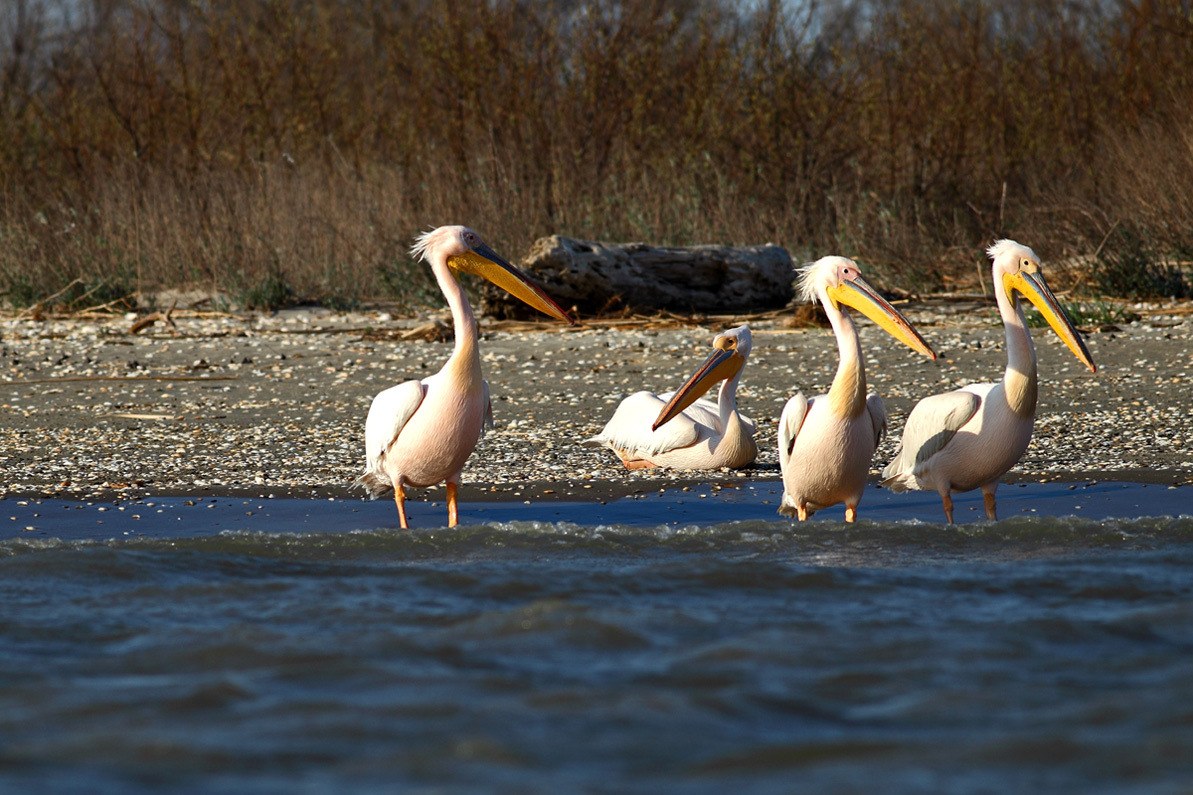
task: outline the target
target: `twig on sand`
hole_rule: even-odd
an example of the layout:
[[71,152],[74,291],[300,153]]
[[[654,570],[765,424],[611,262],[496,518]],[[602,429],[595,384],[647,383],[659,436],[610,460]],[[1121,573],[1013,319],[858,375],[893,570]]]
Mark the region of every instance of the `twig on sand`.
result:
[[169,309],[164,312],[156,312],[138,320],[129,328],[128,333],[131,335],[136,334],[160,320],[167,324],[176,334],[178,328],[172,318],[172,314],[177,304],[177,299],[171,305]]
[[60,290],[52,295],[45,298],[24,310],[17,315],[17,319],[21,319],[27,315],[36,320],[41,320],[45,318],[44,308],[46,304],[51,302],[65,293],[77,284],[81,283],[82,279],[76,278]]

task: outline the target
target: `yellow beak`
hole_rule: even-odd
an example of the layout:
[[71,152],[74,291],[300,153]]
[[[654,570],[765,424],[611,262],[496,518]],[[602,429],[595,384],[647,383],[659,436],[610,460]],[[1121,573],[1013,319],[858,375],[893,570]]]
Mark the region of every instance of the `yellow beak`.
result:
[[1045,282],[1041,273],[1022,270],[1016,273],[1004,275],[1004,286],[1009,296],[1013,296],[1016,290],[1035,306],[1051,327],[1079,360],[1092,372],[1096,372],[1096,366],[1082,338]]
[[661,426],[672,419],[702,396],[716,383],[722,380],[731,378],[739,372],[744,365],[744,358],[734,348],[728,347],[732,344],[730,340],[718,339],[715,343],[716,349],[675,394],[661,412],[652,426],[652,430],[656,430]]
[[828,295],[833,301],[852,307],[868,317],[893,337],[915,350],[935,360],[936,354],[905,317],[858,275],[828,289]]
[[575,326],[575,321],[553,300],[540,288],[521,272],[482,243],[477,245],[463,254],[450,258],[447,263],[456,270],[481,276],[537,310]]

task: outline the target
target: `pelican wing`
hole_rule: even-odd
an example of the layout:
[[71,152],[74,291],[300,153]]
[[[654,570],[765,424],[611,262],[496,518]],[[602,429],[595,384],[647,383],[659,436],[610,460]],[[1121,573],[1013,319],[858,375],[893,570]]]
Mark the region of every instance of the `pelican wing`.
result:
[[757,431],[755,422],[750,418],[739,413],[739,418],[751,437],[755,435]]
[[785,472],[788,466],[795,440],[801,428],[811,403],[801,392],[789,399],[781,414],[778,431],[778,441],[781,472]]
[[888,479],[904,473],[909,473],[943,449],[953,437],[977,412],[981,404],[981,397],[973,392],[959,390],[925,398],[916,404],[906,421],[900,446],[894,458],[883,471],[883,477]]
[[703,416],[707,410],[697,404],[708,401],[699,401],[654,431],[650,430],[652,424],[670,398],[670,394],[658,396],[643,390],[624,399],[600,434],[585,441],[589,445],[607,445],[615,449],[648,455],[695,445],[703,433],[708,433],[708,427],[692,417],[693,409],[697,409],[698,416]]
[[422,381],[411,380],[387,389],[377,394],[373,400],[366,421],[365,431],[366,451],[366,464],[368,472],[381,471],[381,459],[421,404],[426,392],[426,386]]
[[[683,410],[683,414],[696,421],[697,425],[714,431],[718,436],[726,431],[722,426],[719,404],[711,400],[701,398]],[[754,436],[756,432],[756,423],[750,418],[739,413],[738,417],[747,430],[749,436]],[[658,396],[665,402],[669,402],[674,393],[668,392]]]
[[887,428],[887,416],[882,398],[875,394],[870,394],[867,398],[866,402],[867,412],[873,425],[875,444],[876,447],[881,440]]

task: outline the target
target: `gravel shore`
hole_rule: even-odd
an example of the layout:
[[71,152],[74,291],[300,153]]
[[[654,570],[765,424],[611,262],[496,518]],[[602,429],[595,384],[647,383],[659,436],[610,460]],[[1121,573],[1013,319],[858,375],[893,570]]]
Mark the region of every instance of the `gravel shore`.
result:
[[[5,367],[0,387],[0,495],[99,498],[173,494],[251,494],[255,496],[346,496],[363,466],[363,423],[372,395],[389,385],[435,372],[450,353],[451,343],[400,339],[416,323],[379,312],[339,313],[307,308],[268,315],[176,317],[176,330],[161,324],[131,335],[132,318],[31,320],[11,317],[0,321],[0,355]],[[579,447],[578,442],[598,431],[624,396],[643,388],[658,392],[677,388],[706,355],[713,332],[734,322],[666,328],[542,325],[540,329],[503,331],[482,321],[482,357],[498,425],[481,439],[465,470],[461,499],[596,499],[683,482],[779,478],[774,432],[784,401],[798,389],[813,395],[826,390],[836,369],[836,345],[828,329],[786,329],[783,315],[751,322],[755,344],[738,395],[743,412],[759,423],[761,456],[753,469],[734,473],[624,471],[610,451]],[[1187,303],[1137,308],[1143,319],[1086,333],[1099,373],[1089,374],[1048,329],[1034,329],[1042,385],[1035,434],[1029,451],[1005,480],[1107,479],[1193,484],[1193,423],[1189,422],[1193,319]],[[1004,370],[1003,333],[992,305],[938,301],[901,306],[941,356],[935,363],[919,356],[862,320],[869,387],[884,397],[891,425],[875,459],[873,476],[891,456],[907,413],[918,398],[974,382],[997,380]]]

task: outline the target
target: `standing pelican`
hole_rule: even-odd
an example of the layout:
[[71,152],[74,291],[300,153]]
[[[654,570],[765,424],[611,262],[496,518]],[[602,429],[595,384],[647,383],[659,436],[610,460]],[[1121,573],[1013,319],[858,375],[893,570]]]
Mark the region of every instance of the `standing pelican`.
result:
[[[712,353],[678,391],[657,396],[643,390],[624,399],[600,434],[584,441],[589,446],[606,446],[616,452],[627,469],[654,467],[693,469],[741,468],[753,463],[758,453],[754,439],[755,423],[739,414],[736,404],[736,389],[750,352],[752,339],[749,327],[744,325],[714,336]],[[717,382],[723,380],[716,403],[699,398]]]
[[948,523],[953,523],[952,493],[982,488],[987,519],[997,519],[995,493],[1001,476],[1017,463],[1031,439],[1038,392],[1036,356],[1017,292],[1029,300],[1082,363],[1092,372],[1097,370],[1088,349],[1042,277],[1039,258],[1032,250],[1011,240],[999,240],[987,250],[992,262],[994,293],[1005,330],[1008,362],[1002,382],[978,384],[920,400],[908,416],[897,455],[883,471],[883,484],[896,492],[911,490],[935,490],[940,494]]
[[463,226],[443,226],[419,236],[410,254],[429,263],[453,316],[455,340],[453,353],[438,373],[425,379],[408,381],[382,391],[373,400],[365,423],[366,471],[358,480],[375,498],[392,486],[402,528],[407,528],[404,486],[425,487],[446,481],[449,527],[458,524],[457,491],[463,466],[476,445],[484,425],[493,423],[488,386],[482,376],[475,319],[469,301],[452,270],[480,275],[531,306],[558,319],[574,323],[562,309],[528,278],[490,249],[473,230]]
[[862,278],[855,262],[844,257],[826,257],[800,270],[799,298],[806,301],[820,300],[834,331],[839,349],[839,367],[828,394],[807,399],[799,392],[787,402],[779,420],[779,455],[784,487],[779,513],[805,520],[815,511],[845,502],[847,522],[854,522],[875,449],[886,427],[886,413],[880,396],[867,394],[861,345],[852,318],[842,305],[858,309],[896,339],[934,360],[936,355],[910,323]]

